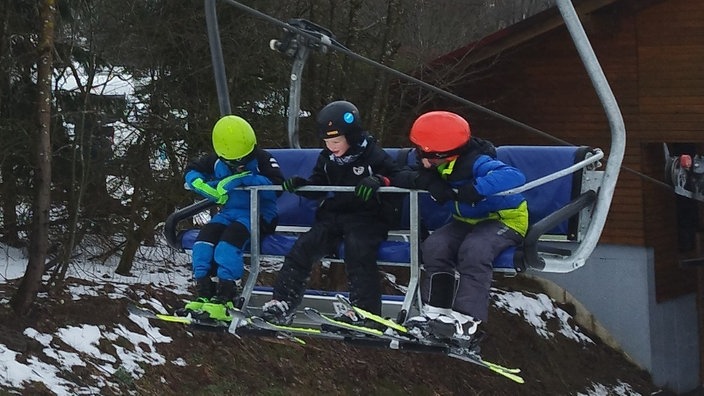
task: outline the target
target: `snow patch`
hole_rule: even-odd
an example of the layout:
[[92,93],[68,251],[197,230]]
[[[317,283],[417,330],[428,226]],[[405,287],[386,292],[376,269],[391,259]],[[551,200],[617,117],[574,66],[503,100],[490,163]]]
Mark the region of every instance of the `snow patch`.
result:
[[508,312],[520,316],[535,328],[538,334],[547,339],[554,337],[556,335],[548,329],[548,321],[556,322],[559,328],[558,333],[577,342],[594,343],[590,338],[580,331],[578,327],[570,324],[571,315],[554,304],[552,300],[545,294],[537,294],[531,295],[527,293],[506,291],[492,288],[492,299],[495,306]]

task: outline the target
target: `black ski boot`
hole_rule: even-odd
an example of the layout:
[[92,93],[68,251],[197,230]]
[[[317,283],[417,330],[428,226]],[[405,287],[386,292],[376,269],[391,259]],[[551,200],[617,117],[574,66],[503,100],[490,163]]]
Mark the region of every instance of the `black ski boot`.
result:
[[208,314],[210,319],[222,321],[231,321],[233,316],[227,311],[234,308],[234,300],[237,290],[235,280],[220,280],[218,283],[216,296],[206,303],[202,304],[202,311]]
[[189,302],[182,308],[175,311],[175,315],[180,316],[186,316],[189,314],[202,312],[204,303],[208,303],[215,293],[215,284],[209,276],[204,277],[196,280],[196,290],[197,296],[195,300]]

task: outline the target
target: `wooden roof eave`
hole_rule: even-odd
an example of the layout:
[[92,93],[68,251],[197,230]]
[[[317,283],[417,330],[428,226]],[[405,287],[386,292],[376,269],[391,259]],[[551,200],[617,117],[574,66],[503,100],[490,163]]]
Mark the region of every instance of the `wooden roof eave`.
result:
[[[546,10],[461,48],[447,54],[431,62],[431,68],[461,59],[465,66],[476,64],[492,58],[505,51],[519,46],[524,43],[564,25],[564,22],[556,6]],[[581,15],[588,14],[620,0],[584,0],[575,4],[576,11]]]

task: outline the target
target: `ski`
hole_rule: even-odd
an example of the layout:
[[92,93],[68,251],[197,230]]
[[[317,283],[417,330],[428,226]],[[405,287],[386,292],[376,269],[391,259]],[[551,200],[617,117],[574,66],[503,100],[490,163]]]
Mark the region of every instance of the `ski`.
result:
[[408,330],[404,326],[397,323],[393,321],[367,311],[353,305],[348,298],[341,294],[337,294],[335,297],[347,310],[351,310],[360,317],[364,319],[369,319],[386,326],[402,334],[409,334]]
[[256,316],[252,316],[245,319],[245,323],[255,328],[274,332],[279,337],[284,338],[302,345],[307,344],[304,340],[296,336],[295,334],[306,336],[321,336],[322,332],[319,329],[275,324],[267,321],[260,317]]
[[314,328],[299,327],[297,326],[280,325],[269,322],[260,317],[256,316],[248,317],[248,324],[258,328],[281,332],[287,332],[296,333],[304,335],[319,335],[322,333],[320,329]]
[[525,380],[520,376],[516,374],[521,369],[509,368],[505,367],[482,359],[480,356],[471,354],[470,355],[462,354],[458,354],[450,352],[446,356],[472,363],[479,366],[487,368],[491,371],[521,384],[525,383]]
[[390,331],[384,332],[380,330],[352,324],[336,320],[321,313],[315,309],[306,307],[304,312],[308,318],[318,324],[319,324],[323,330],[326,326],[340,329],[340,331],[322,330],[325,333],[331,332],[340,336],[347,342],[364,346],[381,347],[389,349],[428,353],[446,353],[447,345],[442,345],[418,342],[417,340],[394,333]]
[[381,330],[359,326],[336,320],[325,315],[313,308],[307,307],[304,310],[305,315],[316,323],[323,325],[328,325],[333,327],[380,338],[384,338],[397,339],[393,336],[388,336],[383,332]]
[[[253,321],[241,311],[236,309],[231,309],[227,312],[233,317],[233,321],[221,321],[209,319],[200,319],[189,316],[181,316],[157,313],[149,309],[132,304],[128,306],[128,312],[135,315],[148,318],[167,322],[183,324],[200,330],[229,331],[233,325],[236,329],[241,328],[246,325],[252,325],[246,330],[252,330],[261,334],[262,331],[266,331],[270,335],[286,339],[298,344],[305,345],[305,341],[292,335],[290,329],[274,329],[272,323],[268,328],[260,322],[268,323],[262,319]],[[230,331],[234,335],[240,337],[236,332]]]
[[[324,330],[316,328],[274,324],[256,316],[248,316],[240,310],[230,310],[229,312],[233,317],[232,321],[221,321],[157,313],[152,310],[132,304],[128,304],[128,313],[160,321],[183,324],[201,330],[207,330],[228,331],[232,326],[236,329],[246,329],[256,334],[263,334],[285,339],[300,345],[307,343],[297,336],[317,337],[330,339],[341,340],[362,344],[371,344],[392,349],[399,349],[420,352],[429,352],[442,353],[450,357],[469,362],[486,368],[518,383],[524,383],[524,379],[517,375],[521,369],[506,367],[484,360],[480,356],[465,349],[452,346],[441,342],[418,338],[413,335],[403,326],[354,306],[343,295],[338,295],[338,300],[361,317],[372,320],[384,325],[393,330],[384,332],[380,330],[351,324],[333,319],[312,308],[304,308],[305,315],[315,323],[345,330],[345,333]],[[231,330],[233,334],[238,335]]]
[[157,313],[147,308],[141,307],[134,304],[129,304],[127,308],[128,312],[132,314],[150,319],[154,319],[167,322],[178,323],[198,328],[208,328],[214,330],[219,330],[226,331],[230,325],[230,321],[221,321],[209,319],[200,319],[189,316],[181,316]]
[[281,325],[269,322],[263,318],[258,316],[248,316],[242,311],[237,310],[229,312],[233,315],[233,320],[230,331],[234,335],[232,327],[239,328],[244,328],[263,335],[269,335],[290,340],[303,346],[307,343],[297,336],[301,336],[339,340],[345,340],[341,335],[322,331],[318,328],[293,325]]
[[417,338],[404,326],[385,318],[362,309],[353,305],[349,299],[343,295],[337,293],[336,299],[348,309],[353,311],[355,314],[364,319],[368,319],[386,326],[402,334],[413,338],[413,341],[426,345],[435,345],[447,348],[446,355],[453,358],[469,362],[486,368],[500,375],[522,384],[526,381],[516,374],[521,372],[520,368],[510,368],[485,360],[475,352],[468,351],[464,348],[455,347],[445,343]]

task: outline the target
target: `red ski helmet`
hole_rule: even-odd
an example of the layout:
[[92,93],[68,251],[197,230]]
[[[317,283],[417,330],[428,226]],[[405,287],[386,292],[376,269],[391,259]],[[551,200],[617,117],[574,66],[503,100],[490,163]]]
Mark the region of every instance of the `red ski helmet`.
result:
[[431,111],[420,116],[415,120],[411,128],[409,139],[418,147],[420,156],[426,158],[445,158],[458,155],[470,140],[471,134],[469,123],[462,117],[454,113],[446,111]]
[[361,122],[359,112],[356,106],[348,101],[335,101],[330,103],[321,109],[316,118],[318,134],[321,139],[326,139],[344,135],[351,144],[359,140],[362,134]]

